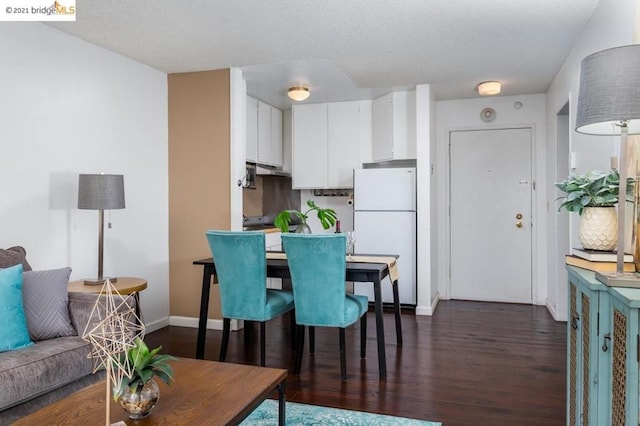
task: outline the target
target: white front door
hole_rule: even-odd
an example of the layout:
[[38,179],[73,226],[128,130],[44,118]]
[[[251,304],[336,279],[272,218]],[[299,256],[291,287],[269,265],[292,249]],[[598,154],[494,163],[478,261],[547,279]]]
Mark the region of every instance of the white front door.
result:
[[451,267],[450,296],[455,299],[526,303],[532,303],[532,234],[531,201],[532,197],[531,148],[532,133],[530,128],[465,131],[450,132],[450,229]]

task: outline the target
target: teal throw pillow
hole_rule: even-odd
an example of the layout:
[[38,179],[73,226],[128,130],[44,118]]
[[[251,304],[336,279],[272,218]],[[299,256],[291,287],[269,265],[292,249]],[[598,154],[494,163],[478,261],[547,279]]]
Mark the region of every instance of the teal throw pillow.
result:
[[14,266],[0,270],[0,352],[28,347],[34,343],[30,341],[23,305],[22,291],[23,279],[23,268],[22,263]]

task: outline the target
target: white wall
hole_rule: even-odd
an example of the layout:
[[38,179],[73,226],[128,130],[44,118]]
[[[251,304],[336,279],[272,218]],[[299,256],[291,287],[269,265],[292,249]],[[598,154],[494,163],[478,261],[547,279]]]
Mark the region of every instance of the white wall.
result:
[[[353,206],[347,204],[349,197],[335,196],[314,196],[312,190],[300,190],[301,207],[300,209],[303,213],[309,208],[306,204],[307,200],[312,200],[321,208],[331,208],[335,210],[341,226],[341,231],[345,232],[353,230]],[[310,212],[308,223],[313,233],[331,233],[335,231],[334,227],[324,230],[315,212]]]
[[435,95],[429,85],[416,85],[416,140],[417,174],[417,271],[416,279],[417,283],[417,298],[416,315],[433,315],[439,299],[437,281],[437,251],[432,244],[432,239],[436,214],[435,207],[435,181],[432,166],[435,157],[436,135],[436,106]]
[[112,229],[105,229],[105,275],[145,277],[150,285],[140,294],[144,318],[152,330],[168,322],[169,305],[168,258],[168,189],[167,82],[165,74],[39,23],[3,23],[0,27],[0,54],[3,64],[0,68],[0,177],[3,181],[0,207],[0,247],[19,245],[26,247],[28,260],[35,270],[72,266],[72,280],[97,275],[97,251],[98,211],[77,210],[77,180],[80,173],[107,173],[124,174],[126,209],[104,213],[113,223]]
[[[547,160],[548,168],[549,195],[548,224],[553,229],[557,229],[558,215],[567,215],[565,211],[557,212],[557,203],[552,185],[556,177],[557,128],[556,123],[556,115],[569,100],[570,105],[569,116],[570,140],[570,152],[575,153],[577,162],[573,173],[583,173],[592,169],[608,170],[610,164],[609,159],[618,145],[618,138],[585,135],[574,132],[580,71],[580,63],[587,55],[604,49],[633,43],[637,23],[638,9],[638,0],[601,0],[590,21],[587,25],[561,68],[555,77],[547,92],[548,150]],[[567,288],[565,266],[562,260],[563,253],[558,252],[556,239],[549,239],[546,255],[549,266],[547,275],[549,298],[547,305],[554,318],[563,321],[567,319]],[[577,214],[570,214],[571,229],[576,229],[578,220]],[[576,237],[570,237],[573,242]]]
[[[450,278],[448,274],[450,262],[449,221],[449,132],[456,130],[485,129],[495,129],[519,126],[533,127],[533,178],[536,183],[536,189],[533,193],[533,275],[533,299],[535,304],[545,304],[547,288],[546,255],[546,170],[545,166],[546,156],[546,139],[547,135],[545,109],[545,94],[534,95],[504,96],[445,101],[437,101],[437,137],[436,172],[438,205],[437,210],[437,243],[438,291],[442,299],[449,299]],[[491,123],[484,123],[480,118],[480,111],[487,107],[492,107],[496,112],[496,119]],[[515,102],[522,102],[522,107],[517,110],[514,106]]]

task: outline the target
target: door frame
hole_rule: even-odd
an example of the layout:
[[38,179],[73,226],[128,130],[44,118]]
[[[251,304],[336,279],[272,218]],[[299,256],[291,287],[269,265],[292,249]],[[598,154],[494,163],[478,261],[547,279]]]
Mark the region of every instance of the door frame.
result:
[[538,206],[537,202],[538,180],[536,165],[537,139],[535,123],[525,123],[518,125],[495,125],[454,127],[446,129],[446,146],[444,150],[446,168],[446,172],[441,175],[445,180],[444,184],[445,202],[447,212],[444,216],[444,225],[446,238],[444,242],[446,246],[443,251],[445,271],[444,276],[444,285],[440,287],[442,299],[451,299],[451,195],[450,190],[451,178],[451,160],[450,153],[451,133],[461,131],[474,131],[503,130],[527,128],[531,131],[530,157],[532,186],[531,191],[531,222],[532,226],[531,245],[531,290],[532,304],[538,304],[538,262],[537,251],[538,243],[539,221],[536,215]]

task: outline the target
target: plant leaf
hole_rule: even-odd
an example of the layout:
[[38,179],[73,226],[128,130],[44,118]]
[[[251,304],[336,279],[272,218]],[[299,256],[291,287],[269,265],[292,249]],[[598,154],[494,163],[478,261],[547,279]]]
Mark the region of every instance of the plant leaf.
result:
[[290,217],[290,211],[288,210],[283,210],[275,217],[274,222],[274,226],[275,226],[281,230],[281,232],[285,233],[289,231]]

